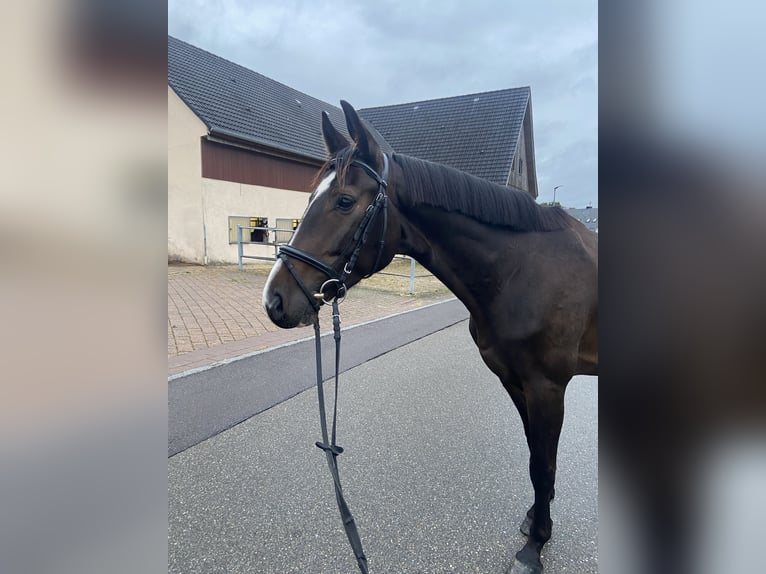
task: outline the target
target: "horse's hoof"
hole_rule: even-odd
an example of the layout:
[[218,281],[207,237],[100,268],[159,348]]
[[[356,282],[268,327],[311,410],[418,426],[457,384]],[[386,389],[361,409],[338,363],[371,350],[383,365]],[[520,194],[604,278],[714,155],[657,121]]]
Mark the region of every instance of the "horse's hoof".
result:
[[507,571],[506,569],[506,574],[542,574],[543,568],[541,563],[533,564],[521,562],[518,558],[514,558],[513,562]]
[[527,516],[526,515],[519,527],[520,531],[523,535],[528,537],[530,534],[531,525],[532,521],[531,517]]

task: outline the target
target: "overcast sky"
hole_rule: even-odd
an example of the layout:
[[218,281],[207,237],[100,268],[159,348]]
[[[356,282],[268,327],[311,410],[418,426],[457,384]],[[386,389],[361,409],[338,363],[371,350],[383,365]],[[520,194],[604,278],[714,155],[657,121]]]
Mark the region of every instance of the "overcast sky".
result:
[[531,89],[540,202],[552,200],[554,185],[562,185],[555,198],[567,207],[598,206],[597,183],[597,0],[379,0],[362,2],[313,0],[168,0],[169,34],[336,106],[344,98],[357,108],[393,104],[529,85]]

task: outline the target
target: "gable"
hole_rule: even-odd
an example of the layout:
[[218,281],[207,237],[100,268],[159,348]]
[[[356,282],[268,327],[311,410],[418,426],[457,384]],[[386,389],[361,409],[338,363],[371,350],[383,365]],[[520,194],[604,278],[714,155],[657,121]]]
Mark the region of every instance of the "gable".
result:
[[516,148],[506,186],[525,191],[535,198],[538,197],[534,148],[534,143],[532,130],[531,105],[527,108],[517,142]]

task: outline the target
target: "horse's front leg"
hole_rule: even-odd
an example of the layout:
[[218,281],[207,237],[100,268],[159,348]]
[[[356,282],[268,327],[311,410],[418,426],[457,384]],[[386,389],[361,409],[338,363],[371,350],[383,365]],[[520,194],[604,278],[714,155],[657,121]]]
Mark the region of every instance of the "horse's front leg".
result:
[[[513,379],[503,381],[504,386],[512,399],[522,420],[525,435],[528,441],[529,433],[529,428],[526,401],[523,390],[519,384]],[[529,536],[535,506],[534,502],[527,512],[520,525],[520,530],[525,536]],[[554,499],[554,491],[551,491],[550,501]]]
[[[529,536],[531,528],[532,521],[534,514],[535,504],[534,506],[534,502],[527,512],[519,527],[521,533],[526,536]],[[555,488],[551,493],[550,498],[551,503],[555,497]]]
[[551,536],[552,522],[550,515],[550,503],[553,497],[555,480],[557,448],[564,414],[564,386],[556,384],[543,377],[537,377],[524,383],[523,387],[527,418],[527,440],[530,451],[529,471],[535,494],[534,504],[531,510],[528,539],[525,545],[516,555],[508,574],[540,574],[543,570],[540,555],[542,548]]

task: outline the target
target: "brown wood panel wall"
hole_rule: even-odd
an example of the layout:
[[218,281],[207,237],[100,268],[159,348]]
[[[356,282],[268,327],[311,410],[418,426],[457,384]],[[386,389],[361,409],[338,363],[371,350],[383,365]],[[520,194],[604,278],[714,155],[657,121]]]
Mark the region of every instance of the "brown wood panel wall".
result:
[[286,159],[271,156],[258,152],[221,144],[202,138],[201,144],[202,160],[202,177],[234,182],[307,192],[311,192],[311,183],[318,170],[319,164],[313,166]]

